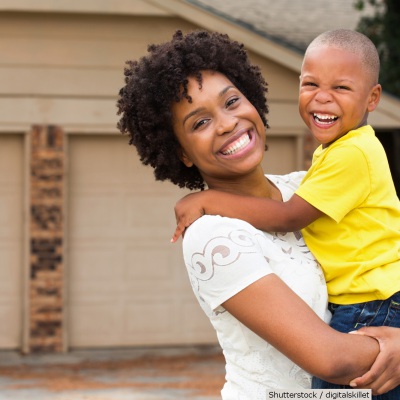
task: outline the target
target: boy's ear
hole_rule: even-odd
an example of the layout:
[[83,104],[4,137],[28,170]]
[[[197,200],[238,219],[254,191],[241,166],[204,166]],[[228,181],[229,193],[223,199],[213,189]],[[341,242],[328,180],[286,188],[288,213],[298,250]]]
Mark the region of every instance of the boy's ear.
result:
[[370,91],[368,103],[368,112],[371,112],[375,110],[379,103],[382,91],[382,88],[380,84],[376,84]]
[[189,168],[193,166],[193,162],[191,160],[184,151],[181,147],[180,147],[178,151],[178,155],[181,161]]

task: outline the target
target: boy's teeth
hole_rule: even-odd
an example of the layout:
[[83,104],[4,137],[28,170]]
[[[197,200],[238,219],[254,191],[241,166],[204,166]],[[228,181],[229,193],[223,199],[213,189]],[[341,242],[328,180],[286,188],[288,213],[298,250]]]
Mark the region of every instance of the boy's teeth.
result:
[[235,153],[246,146],[247,146],[248,143],[250,143],[250,139],[248,134],[245,134],[238,140],[231,145],[226,149],[222,151],[222,154],[226,155],[230,155]]
[[319,114],[315,113],[313,114],[314,118],[314,119],[318,120],[319,123],[324,123],[328,124],[334,121],[339,117],[332,115]]

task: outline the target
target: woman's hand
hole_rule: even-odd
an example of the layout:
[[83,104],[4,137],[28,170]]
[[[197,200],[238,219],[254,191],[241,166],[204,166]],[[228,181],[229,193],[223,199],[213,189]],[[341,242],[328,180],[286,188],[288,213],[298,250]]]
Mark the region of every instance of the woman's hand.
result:
[[351,333],[355,334],[373,337],[379,342],[380,348],[380,352],[370,370],[362,376],[351,381],[349,386],[360,388],[371,388],[374,395],[380,395],[400,385],[400,329],[392,327],[364,327]]

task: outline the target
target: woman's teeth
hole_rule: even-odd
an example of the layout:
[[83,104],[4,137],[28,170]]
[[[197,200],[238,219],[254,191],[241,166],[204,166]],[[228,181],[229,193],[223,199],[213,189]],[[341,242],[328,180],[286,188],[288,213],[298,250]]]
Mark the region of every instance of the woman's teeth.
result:
[[238,140],[232,144],[227,148],[220,152],[225,155],[231,155],[237,152],[245,147],[250,143],[250,139],[248,134],[245,134]]
[[313,116],[316,121],[321,124],[329,124],[337,120],[339,118],[336,116],[332,115],[318,114],[314,113]]

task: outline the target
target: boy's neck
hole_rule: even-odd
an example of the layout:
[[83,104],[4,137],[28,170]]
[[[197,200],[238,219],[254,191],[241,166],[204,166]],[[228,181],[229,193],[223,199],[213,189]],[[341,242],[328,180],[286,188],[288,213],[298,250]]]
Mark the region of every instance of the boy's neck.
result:
[[367,121],[363,122],[363,123],[356,127],[352,128],[343,135],[337,138],[333,141],[329,143],[323,144],[321,144],[321,145],[323,149],[327,148],[332,144],[339,140],[340,139],[344,137],[350,132],[358,129],[364,126],[366,126],[368,125]]

